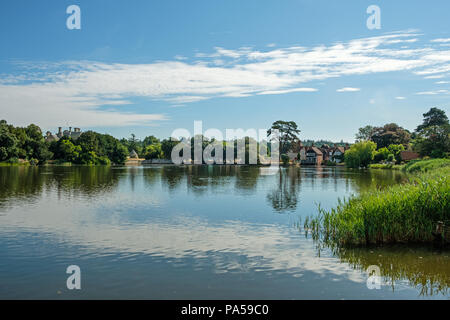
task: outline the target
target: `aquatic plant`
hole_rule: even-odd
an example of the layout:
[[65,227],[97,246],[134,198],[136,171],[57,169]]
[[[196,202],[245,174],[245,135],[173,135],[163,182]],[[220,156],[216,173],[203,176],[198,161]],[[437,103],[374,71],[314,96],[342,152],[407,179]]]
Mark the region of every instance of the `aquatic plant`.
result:
[[[382,189],[374,189],[338,202],[336,207],[330,210],[325,210],[319,207],[318,215],[309,218],[307,227],[313,232],[313,237],[342,246],[353,245],[363,245],[377,243],[414,242],[432,242],[435,238],[433,234],[436,229],[437,222],[450,223],[450,167],[434,165],[433,169],[410,177],[407,183],[392,186]],[[429,164],[418,165],[422,168],[428,168]]]

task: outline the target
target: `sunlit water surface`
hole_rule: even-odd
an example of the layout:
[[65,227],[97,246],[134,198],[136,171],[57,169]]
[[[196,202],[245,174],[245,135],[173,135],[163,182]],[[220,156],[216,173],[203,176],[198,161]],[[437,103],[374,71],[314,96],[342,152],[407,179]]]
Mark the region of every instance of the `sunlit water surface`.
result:
[[[382,187],[402,181],[405,177],[399,172],[386,170],[372,171],[353,171],[342,168],[283,168],[279,169],[239,166],[154,166],[146,167],[0,167],[0,299],[79,299],[339,299],[384,299],[449,298],[450,268],[449,252],[429,248],[403,247],[356,249],[334,254],[328,249],[317,250],[316,244],[299,227],[306,216],[317,213],[317,204],[330,209],[338,200],[374,187]],[[81,269],[81,290],[68,290],[66,286],[66,267],[77,264]],[[380,267],[383,281],[380,289],[368,289],[366,269],[372,264]]]

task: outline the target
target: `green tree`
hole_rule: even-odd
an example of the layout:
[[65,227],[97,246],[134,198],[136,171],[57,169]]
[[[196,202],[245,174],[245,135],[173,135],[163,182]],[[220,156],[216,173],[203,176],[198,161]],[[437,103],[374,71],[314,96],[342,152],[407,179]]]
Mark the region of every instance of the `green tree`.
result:
[[278,120],[273,123],[270,129],[267,130],[267,136],[270,136],[274,130],[279,130],[279,154],[287,153],[290,148],[294,146],[294,144],[298,143],[299,139],[298,135],[299,135],[301,131],[297,125],[294,121],[286,121]]
[[149,145],[156,144],[160,143],[160,140],[154,136],[152,135],[153,136],[149,136],[145,137],[143,141],[142,140],[142,145],[144,148]]
[[117,141],[114,148],[112,152],[109,156],[110,160],[116,164],[124,164],[127,159],[128,153],[128,149],[120,143]]
[[377,150],[374,155],[374,162],[380,162],[386,160],[391,152],[387,149],[389,148],[384,147]]
[[392,144],[388,146],[388,150],[389,150],[391,154],[393,154],[397,163],[400,163],[401,161],[401,157],[400,154],[402,153],[400,152],[405,150],[405,148],[402,144],[394,145],[396,144]]
[[440,158],[448,156],[450,152],[450,124],[445,125],[433,126],[422,129],[421,131],[413,142],[413,149],[418,152],[422,156],[427,156],[435,158]]
[[165,139],[161,142],[161,146],[163,154],[163,158],[166,159],[171,159],[171,157],[172,149],[179,143],[180,143],[179,141],[170,139]]
[[383,127],[378,127],[374,128],[373,132],[370,140],[374,141],[378,147],[378,148],[387,147],[392,144],[401,144],[406,146],[409,142],[411,137],[409,131],[401,127],[394,123],[384,125]]
[[97,152],[98,150],[99,144],[98,135],[96,132],[92,131],[86,131],[77,139],[75,143],[80,146],[81,146],[83,153],[92,152]]
[[59,151],[58,149],[58,154],[60,158],[68,162],[73,162],[75,163],[79,161],[79,158],[82,151],[82,147],[74,145],[71,140],[65,139],[63,139],[58,145]]
[[416,128],[416,132],[420,132],[424,129],[434,126],[448,125],[449,123],[448,117],[446,116],[445,111],[442,110],[435,107],[432,107],[428,112],[423,114],[424,120],[423,118],[423,123]]
[[163,154],[162,147],[161,149],[161,144],[154,144],[147,146],[144,153],[145,159],[149,160],[150,159],[158,159],[162,158]]
[[353,168],[366,167],[371,163],[374,158],[375,152],[377,146],[375,142],[369,141],[364,141],[353,144],[350,149],[346,151],[344,157],[346,166]]
[[370,126],[372,125],[367,125],[367,126],[360,128],[359,129],[359,130],[355,137],[357,141],[363,141],[370,140],[375,128],[376,127]]
[[0,161],[5,161],[18,156],[18,151],[17,144],[18,146],[18,141],[14,134],[11,133],[7,124],[3,119],[1,123],[0,121]]
[[423,123],[417,127],[415,137],[413,141],[413,149],[418,152],[422,156],[429,156],[434,158],[445,157],[450,153],[450,127],[448,118],[443,110],[436,108],[431,108],[428,112],[423,114],[424,118]]

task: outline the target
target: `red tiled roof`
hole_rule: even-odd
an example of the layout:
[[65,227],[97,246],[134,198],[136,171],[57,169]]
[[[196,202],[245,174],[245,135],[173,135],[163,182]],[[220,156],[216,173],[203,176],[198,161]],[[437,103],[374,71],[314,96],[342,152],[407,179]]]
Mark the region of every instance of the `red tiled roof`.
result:
[[313,146],[313,147],[310,148],[307,152],[313,151],[314,152],[318,155],[323,155],[323,154],[318,148]]
[[415,159],[419,158],[419,154],[411,151],[401,151],[400,153],[401,159],[406,161]]

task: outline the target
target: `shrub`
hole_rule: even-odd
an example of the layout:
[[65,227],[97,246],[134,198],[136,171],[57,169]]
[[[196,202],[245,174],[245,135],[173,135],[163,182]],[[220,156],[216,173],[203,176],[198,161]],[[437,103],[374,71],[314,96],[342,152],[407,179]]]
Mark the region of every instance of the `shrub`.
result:
[[290,160],[288,155],[286,154],[281,154],[281,160],[283,164],[284,165],[285,165],[289,164],[289,160]]
[[374,155],[374,160],[375,162],[379,162],[383,161],[387,159],[390,153],[390,151],[385,147],[383,147],[376,151]]
[[346,166],[353,168],[366,167],[371,163],[374,158],[376,148],[376,144],[371,141],[364,141],[353,144],[344,154]]

